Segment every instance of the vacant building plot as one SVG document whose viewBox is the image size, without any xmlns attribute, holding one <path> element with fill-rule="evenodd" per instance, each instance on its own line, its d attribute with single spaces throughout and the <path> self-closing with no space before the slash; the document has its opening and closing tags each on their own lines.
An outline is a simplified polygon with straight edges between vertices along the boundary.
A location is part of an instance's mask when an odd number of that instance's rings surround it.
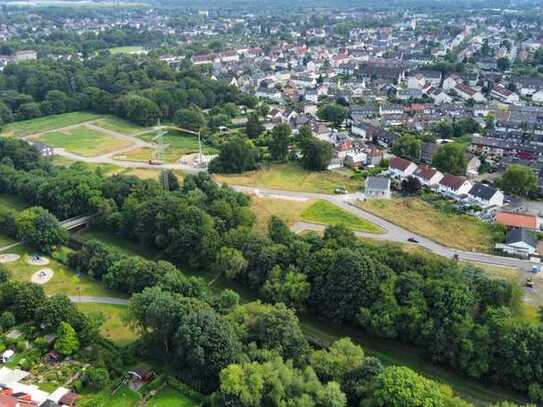
<svg viewBox="0 0 543 407">
<path fill-rule="evenodd" d="M 103 132 L 96 128 L 90 128 L 83 125 L 80 126 L 51 131 L 31 138 L 47 144 L 55 148 L 63 148 L 67 151 L 85 157 L 92 157 L 106 154 L 128 147 L 134 143 L 126 139 L 116 137 L 109 133 Z"/>
<path fill-rule="evenodd" d="M 135 123 L 119 118 L 115 116 L 105 116 L 97 120 L 93 121 L 93 125 L 120 133 L 131 135 L 151 130 Z"/>
<path fill-rule="evenodd" d="M 38 133 L 46 132 L 52 130 L 71 126 L 98 119 L 102 117 L 102 115 L 88 112 L 73 112 L 63 114 L 47 116 L 39 118 L 8 124 L 2 128 L 1 135 L 22 137 Z"/>
</svg>

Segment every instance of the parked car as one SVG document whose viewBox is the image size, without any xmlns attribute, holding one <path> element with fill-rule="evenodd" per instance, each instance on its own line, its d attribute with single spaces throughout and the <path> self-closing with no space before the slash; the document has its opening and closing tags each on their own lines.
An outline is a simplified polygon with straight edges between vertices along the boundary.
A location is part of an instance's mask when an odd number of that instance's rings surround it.
<svg viewBox="0 0 543 407">
<path fill-rule="evenodd" d="M 336 187 L 338 188 L 335 188 L 334 192 L 336 193 L 334 194 L 346 194 L 349 192 L 344 188 L 340 187 Z"/>
<path fill-rule="evenodd" d="M 406 240 L 409 242 L 414 243 L 419 243 L 419 242 L 416 238 L 412 237 L 410 237 Z"/>
<path fill-rule="evenodd" d="M 8 349 L 4 351 L 1 356 L 1 362 L 4 363 L 8 362 L 14 355 L 15 353 L 13 350 L 9 349 Z"/>
</svg>

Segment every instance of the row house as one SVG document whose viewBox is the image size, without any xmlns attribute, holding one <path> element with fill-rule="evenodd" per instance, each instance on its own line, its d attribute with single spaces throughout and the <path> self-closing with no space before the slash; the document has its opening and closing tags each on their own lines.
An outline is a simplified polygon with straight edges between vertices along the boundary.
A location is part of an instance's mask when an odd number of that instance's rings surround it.
<svg viewBox="0 0 543 407">
<path fill-rule="evenodd" d="M 518 95 L 505 87 L 501 84 L 497 84 L 491 91 L 490 96 L 504 103 L 511 104 L 519 103 L 520 99 Z"/>
</svg>

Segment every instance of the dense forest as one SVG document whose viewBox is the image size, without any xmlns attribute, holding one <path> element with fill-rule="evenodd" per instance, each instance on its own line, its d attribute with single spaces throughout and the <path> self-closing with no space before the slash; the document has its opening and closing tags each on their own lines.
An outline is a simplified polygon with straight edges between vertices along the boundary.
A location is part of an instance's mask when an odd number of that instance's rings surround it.
<svg viewBox="0 0 543 407">
<path fill-rule="evenodd" d="M 95 226 L 154 249 L 178 267 L 210 271 L 247 286 L 271 304 L 217 311 L 217 305 L 199 279 L 185 277 L 172 264 L 125 257 L 95 242 L 86 244 L 68 259 L 71 268 L 103 281 L 106 286 L 134 294 L 131 304 L 133 323 L 143 333 L 142 352 L 172 363 L 179 368 L 180 377 L 203 391 L 225 390 L 237 380 L 228 375 L 258 374 L 279 369 L 303 369 L 309 362 L 321 381 L 336 380 L 352 406 L 368 395 L 358 392 L 358 380 L 313 364 L 315 358 L 297 324 L 294 311 L 316 315 L 331 323 L 358 327 L 377 337 L 391 338 L 418 346 L 434 363 L 448 366 L 478 380 L 496 383 L 530 395 L 535 402 L 541 400 L 543 382 L 539 373 L 543 367 L 543 327 L 518 321 L 514 316 L 521 300 L 520 289 L 507 281 L 490 279 L 478 269 L 442 259 L 406 253 L 394 247 L 369 245 L 356 239 L 352 233 L 341 227 L 329 227 L 322 237 L 312 233 L 301 236 L 293 234 L 283 222 L 273 218 L 266 234 L 256 233 L 251 227 L 254 219 L 249 207 L 249 198 L 225 186 L 219 186 L 207 175 L 187 176 L 182 184 L 165 191 L 157 181 L 121 175 L 106 177 L 77 164 L 67 168 L 53 167 L 23 141 L 2 138 L 0 142 L 0 191 L 21 196 L 31 204 L 42 206 L 60 218 L 95 212 Z M 0 215 L 0 224 L 10 224 L 10 213 Z M 237 393 L 238 405 L 260 405 L 251 401 L 240 401 Z M 182 366 L 201 366 L 186 372 Z M 198 331 L 203 338 L 197 339 L 190 333 Z M 243 359 L 238 358 L 241 349 L 246 351 Z M 369 405 L 411 405 L 385 403 Z M 464 405 L 436 403 L 427 405 Z"/>
<path fill-rule="evenodd" d="M 17 120 L 23 120 L 71 111 L 90 110 L 101 113 L 113 113 L 142 125 L 155 125 L 158 119 L 171 121 L 178 115 L 186 114 L 186 110 L 198 111 L 231 102 L 238 104 L 244 100 L 238 89 L 222 81 L 210 80 L 188 64 L 176 71 L 156 58 L 103 53 L 92 59 L 87 59 L 83 62 L 75 61 L 46 59 L 15 64 L 9 64 L 0 75 L 0 121 L 5 124 Z"/>
</svg>

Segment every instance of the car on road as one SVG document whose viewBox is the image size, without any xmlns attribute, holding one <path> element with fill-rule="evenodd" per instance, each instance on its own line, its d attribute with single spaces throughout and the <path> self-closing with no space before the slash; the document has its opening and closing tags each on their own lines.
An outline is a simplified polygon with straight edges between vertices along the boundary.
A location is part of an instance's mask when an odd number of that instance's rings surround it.
<svg viewBox="0 0 543 407">
<path fill-rule="evenodd" d="M 336 187 L 334 191 L 336 195 L 337 194 L 346 194 L 349 192 L 344 188 L 340 187 Z"/>
<path fill-rule="evenodd" d="M 525 282 L 525 286 L 529 288 L 533 288 L 534 286 L 534 281 L 531 279 L 527 279 Z"/>
<path fill-rule="evenodd" d="M 419 242 L 416 238 L 412 237 L 410 237 L 406 240 L 409 242 L 414 243 L 419 243 Z"/>
</svg>

